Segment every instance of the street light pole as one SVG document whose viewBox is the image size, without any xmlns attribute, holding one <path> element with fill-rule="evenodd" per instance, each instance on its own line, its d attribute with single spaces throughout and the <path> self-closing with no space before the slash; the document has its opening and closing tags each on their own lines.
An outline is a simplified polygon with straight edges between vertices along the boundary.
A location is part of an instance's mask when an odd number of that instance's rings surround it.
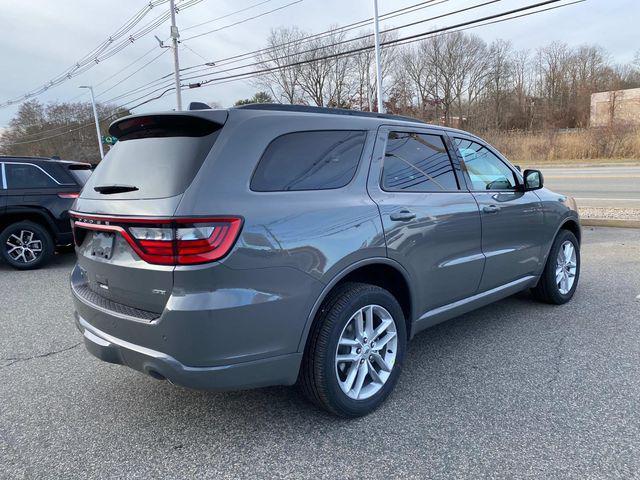
<svg viewBox="0 0 640 480">
<path fill-rule="evenodd" d="M 104 152 L 101 135 L 98 116 L 93 88 L 92 86 L 81 86 L 78 88 L 84 88 L 89 89 L 91 97 L 92 106 L 95 123 L 98 141 L 101 160 L 104 159 Z"/>
<path fill-rule="evenodd" d="M 374 14 L 374 33 L 375 47 L 376 67 L 377 103 L 379 113 L 384 113 L 384 109 L 382 97 L 382 76 L 381 67 L 380 44 L 380 38 L 377 0 L 373 0 Z"/>
<path fill-rule="evenodd" d="M 171 37 L 173 46 L 174 60 L 174 69 L 177 109 L 176 107 L 177 112 L 182 110 L 182 100 L 180 86 L 180 73 L 178 53 L 178 44 L 179 34 L 175 16 L 175 0 L 170 0 L 171 20 Z"/>
</svg>

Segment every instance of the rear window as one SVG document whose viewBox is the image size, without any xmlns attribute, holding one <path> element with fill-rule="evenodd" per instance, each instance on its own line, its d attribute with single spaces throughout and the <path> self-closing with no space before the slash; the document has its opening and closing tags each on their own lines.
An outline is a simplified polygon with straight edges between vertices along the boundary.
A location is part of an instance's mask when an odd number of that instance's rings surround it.
<svg viewBox="0 0 640 480">
<path fill-rule="evenodd" d="M 120 122 L 110 128 L 110 133 L 118 137 L 118 141 L 111 149 L 89 178 L 82 194 L 84 198 L 117 198 L 146 199 L 170 197 L 182 194 L 191 183 L 219 135 L 222 125 L 201 118 L 177 115 L 138 117 Z M 121 190 L 108 187 L 127 187 Z M 96 188 L 102 191 L 107 193 L 99 193 Z"/>
<path fill-rule="evenodd" d="M 348 184 L 355 174 L 364 145 L 366 132 L 362 131 L 346 131 L 328 130 L 326 131 L 316 131 L 298 132 L 282 135 L 271 142 L 264 153 L 258 164 L 251 181 L 251 189 L 255 191 L 288 191 L 333 189 L 340 188 Z"/>
<path fill-rule="evenodd" d="M 77 183 L 81 186 L 84 186 L 92 174 L 92 169 L 88 166 L 69 166 L 69 172 Z"/>
</svg>

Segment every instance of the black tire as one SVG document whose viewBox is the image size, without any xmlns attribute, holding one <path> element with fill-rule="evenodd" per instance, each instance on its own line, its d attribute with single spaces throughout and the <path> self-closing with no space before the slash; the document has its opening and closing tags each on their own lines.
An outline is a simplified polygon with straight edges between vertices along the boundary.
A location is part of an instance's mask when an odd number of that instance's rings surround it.
<svg viewBox="0 0 640 480">
<path fill-rule="evenodd" d="M 558 234 L 552 246 L 542 275 L 537 285 L 532 290 L 533 296 L 540 301 L 551 304 L 560 305 L 568 302 L 573 296 L 577 287 L 580 273 L 581 262 L 580 257 L 580 246 L 578 240 L 572 232 L 562 229 Z M 562 246 L 566 242 L 571 242 L 575 250 L 576 258 L 576 270 L 573 285 L 567 293 L 562 293 L 556 281 L 556 264 L 559 252 Z"/>
<path fill-rule="evenodd" d="M 6 227 L 0 234 L 0 253 L 3 259 L 11 266 L 17 269 L 26 270 L 39 268 L 48 262 L 53 254 L 54 249 L 54 245 L 52 237 L 48 231 L 39 224 L 29 221 L 20 221 L 12 224 Z M 35 252 L 33 260 L 30 253 L 26 253 L 24 257 L 14 258 L 10 253 L 11 246 L 7 244 L 8 240 L 13 246 L 17 244 L 15 240 L 11 240 L 12 235 L 19 237 L 23 231 L 32 233 L 31 241 L 39 241 L 41 248 Z M 33 250 L 37 250 L 37 246 L 33 245 Z"/>
<path fill-rule="evenodd" d="M 398 380 L 404 359 L 407 341 L 405 320 L 402 309 L 392 294 L 377 286 L 361 283 L 345 283 L 332 292 L 323 304 L 314 323 L 304 356 L 301 368 L 299 383 L 305 395 L 315 404 L 338 416 L 353 418 L 366 415 L 381 405 L 390 394 Z M 359 400 L 348 397 L 340 387 L 336 374 L 335 354 L 341 334 L 352 316 L 360 309 L 369 305 L 378 305 L 387 310 L 394 320 L 397 336 L 396 357 L 389 376 L 378 391 L 368 398 Z"/>
</svg>

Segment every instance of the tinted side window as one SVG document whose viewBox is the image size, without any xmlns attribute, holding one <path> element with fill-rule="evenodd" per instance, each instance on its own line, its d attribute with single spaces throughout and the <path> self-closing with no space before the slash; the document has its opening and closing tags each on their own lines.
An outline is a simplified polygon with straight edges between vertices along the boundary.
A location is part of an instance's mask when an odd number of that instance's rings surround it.
<svg viewBox="0 0 640 480">
<path fill-rule="evenodd" d="M 32 165 L 22 164 L 13 164 L 7 163 L 5 166 L 6 179 L 7 183 L 7 188 L 12 189 L 46 188 L 58 186 L 55 181 L 40 169 Z"/>
<path fill-rule="evenodd" d="M 464 160 L 468 174 L 472 183 L 472 190 L 511 190 L 515 189 L 517 184 L 515 176 L 512 170 L 498 157 L 481 144 L 466 139 L 456 138 L 453 143 L 459 151 Z"/>
<path fill-rule="evenodd" d="M 459 190 L 452 164 L 441 136 L 415 133 L 391 132 L 388 138 L 385 155 L 382 184 L 383 189 L 389 191 L 416 191 L 420 192 L 439 191 L 450 191 Z"/>
<path fill-rule="evenodd" d="M 355 174 L 365 141 L 366 131 L 309 131 L 286 134 L 277 138 L 270 143 L 259 162 L 251 181 L 251 189 L 255 191 L 287 191 L 333 189 L 342 187 L 348 184 Z"/>
</svg>

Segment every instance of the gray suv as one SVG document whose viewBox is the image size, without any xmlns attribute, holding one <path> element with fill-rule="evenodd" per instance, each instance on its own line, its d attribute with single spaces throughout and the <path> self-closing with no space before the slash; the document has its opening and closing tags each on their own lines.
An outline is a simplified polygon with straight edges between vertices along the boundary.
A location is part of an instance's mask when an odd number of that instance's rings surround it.
<svg viewBox="0 0 640 480">
<path fill-rule="evenodd" d="M 71 213 L 78 260 L 71 277 L 76 322 L 90 353 L 105 361 L 125 365 L 158 379 L 197 389 L 238 389 L 298 383 L 311 401 L 335 414 L 352 418 L 369 413 L 383 402 L 397 383 L 409 339 L 428 327 L 526 289 L 545 302 L 562 305 L 574 296 L 580 269 L 580 227 L 574 199 L 544 189 L 541 172 L 532 169 L 522 173 L 482 139 L 468 133 L 396 116 L 299 106 L 251 105 L 227 110 L 199 110 L 130 116 L 112 123 L 109 132 L 119 140 L 87 182 Z"/>
</svg>

